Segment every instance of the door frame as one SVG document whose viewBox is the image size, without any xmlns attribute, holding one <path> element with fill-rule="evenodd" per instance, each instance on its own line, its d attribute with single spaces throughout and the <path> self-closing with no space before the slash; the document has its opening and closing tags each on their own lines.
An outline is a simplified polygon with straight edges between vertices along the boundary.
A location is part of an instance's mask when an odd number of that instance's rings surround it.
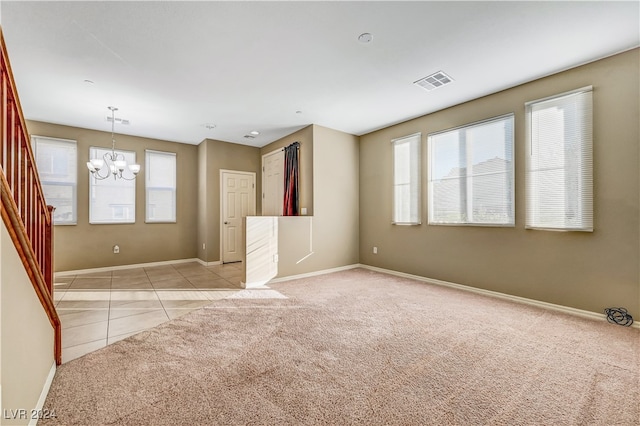
<svg viewBox="0 0 640 426">
<path fill-rule="evenodd" d="M 224 265 L 224 208 L 223 191 L 224 185 L 224 180 L 223 178 L 225 173 L 248 175 L 253 177 L 253 183 L 252 194 L 254 205 L 254 216 L 257 209 L 256 190 L 256 172 L 241 171 L 226 169 L 220 169 L 219 174 L 219 188 L 220 192 L 219 197 L 219 237 L 220 263 Z"/>
<path fill-rule="evenodd" d="M 283 161 L 283 167 L 284 165 L 284 148 L 279 148 L 263 155 L 261 159 L 261 191 L 262 195 L 261 210 L 261 215 L 265 215 L 264 209 L 265 207 L 264 199 L 266 194 L 265 189 L 265 159 L 270 156 L 277 154 L 282 153 Z M 284 169 L 283 171 L 283 194 L 284 192 Z M 281 200 L 282 205 L 283 200 Z"/>
</svg>

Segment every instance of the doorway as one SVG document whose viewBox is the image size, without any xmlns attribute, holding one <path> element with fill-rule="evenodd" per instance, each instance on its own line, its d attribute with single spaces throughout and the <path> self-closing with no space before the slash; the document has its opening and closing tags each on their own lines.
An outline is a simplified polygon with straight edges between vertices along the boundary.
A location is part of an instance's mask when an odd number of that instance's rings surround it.
<svg viewBox="0 0 640 426">
<path fill-rule="evenodd" d="M 255 184 L 256 174 L 252 172 L 221 170 L 220 180 L 221 184 L 221 259 L 222 263 L 241 262 L 244 256 L 243 243 L 244 238 L 243 223 L 243 218 L 247 216 L 254 216 L 256 213 L 256 205 Z"/>
<path fill-rule="evenodd" d="M 262 216 L 282 216 L 283 212 L 284 188 L 284 149 L 280 149 L 266 154 L 262 158 L 262 189 L 263 193 L 262 206 Z"/>
</svg>

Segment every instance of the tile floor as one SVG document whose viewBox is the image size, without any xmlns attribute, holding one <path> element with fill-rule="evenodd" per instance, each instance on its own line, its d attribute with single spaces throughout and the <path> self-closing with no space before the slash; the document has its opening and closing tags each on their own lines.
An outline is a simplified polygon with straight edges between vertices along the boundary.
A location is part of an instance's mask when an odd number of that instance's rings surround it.
<svg viewBox="0 0 640 426">
<path fill-rule="evenodd" d="M 55 278 L 54 298 L 62 326 L 62 362 L 66 362 L 164 322 L 205 306 L 215 300 L 234 295 L 241 291 L 242 263 L 219 265 L 205 267 L 196 262 L 186 263 L 65 276 Z"/>
</svg>

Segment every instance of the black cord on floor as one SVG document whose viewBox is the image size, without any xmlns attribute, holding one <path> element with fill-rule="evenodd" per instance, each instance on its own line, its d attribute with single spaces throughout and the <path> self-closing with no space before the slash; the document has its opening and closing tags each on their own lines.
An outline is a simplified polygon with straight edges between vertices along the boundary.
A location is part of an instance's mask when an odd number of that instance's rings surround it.
<svg viewBox="0 0 640 426">
<path fill-rule="evenodd" d="M 626 326 L 630 326 L 633 324 L 633 320 L 632 316 L 628 313 L 626 309 L 621 307 L 617 308 L 605 308 L 605 314 L 606 312 L 608 322 L 613 323 L 620 325 Z"/>
</svg>

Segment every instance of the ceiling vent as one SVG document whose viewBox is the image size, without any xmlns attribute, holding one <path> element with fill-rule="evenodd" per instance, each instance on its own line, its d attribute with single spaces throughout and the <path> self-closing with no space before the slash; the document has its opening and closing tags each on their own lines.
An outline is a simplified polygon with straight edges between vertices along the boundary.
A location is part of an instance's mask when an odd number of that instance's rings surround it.
<svg viewBox="0 0 640 426">
<path fill-rule="evenodd" d="M 435 89 L 448 84 L 454 80 L 452 78 L 442 71 L 439 71 L 435 73 L 414 82 L 414 84 L 428 91 Z"/>
<path fill-rule="evenodd" d="M 244 135 L 244 138 L 249 139 L 255 139 L 255 136 L 250 134 L 246 134 L 248 135 Z"/>
<path fill-rule="evenodd" d="M 111 121 L 115 120 L 115 122 L 125 125 L 129 125 L 130 123 L 130 121 L 126 119 L 122 119 L 117 117 L 114 119 L 111 118 L 113 117 L 107 116 L 107 121 L 109 122 L 113 122 Z"/>
</svg>

